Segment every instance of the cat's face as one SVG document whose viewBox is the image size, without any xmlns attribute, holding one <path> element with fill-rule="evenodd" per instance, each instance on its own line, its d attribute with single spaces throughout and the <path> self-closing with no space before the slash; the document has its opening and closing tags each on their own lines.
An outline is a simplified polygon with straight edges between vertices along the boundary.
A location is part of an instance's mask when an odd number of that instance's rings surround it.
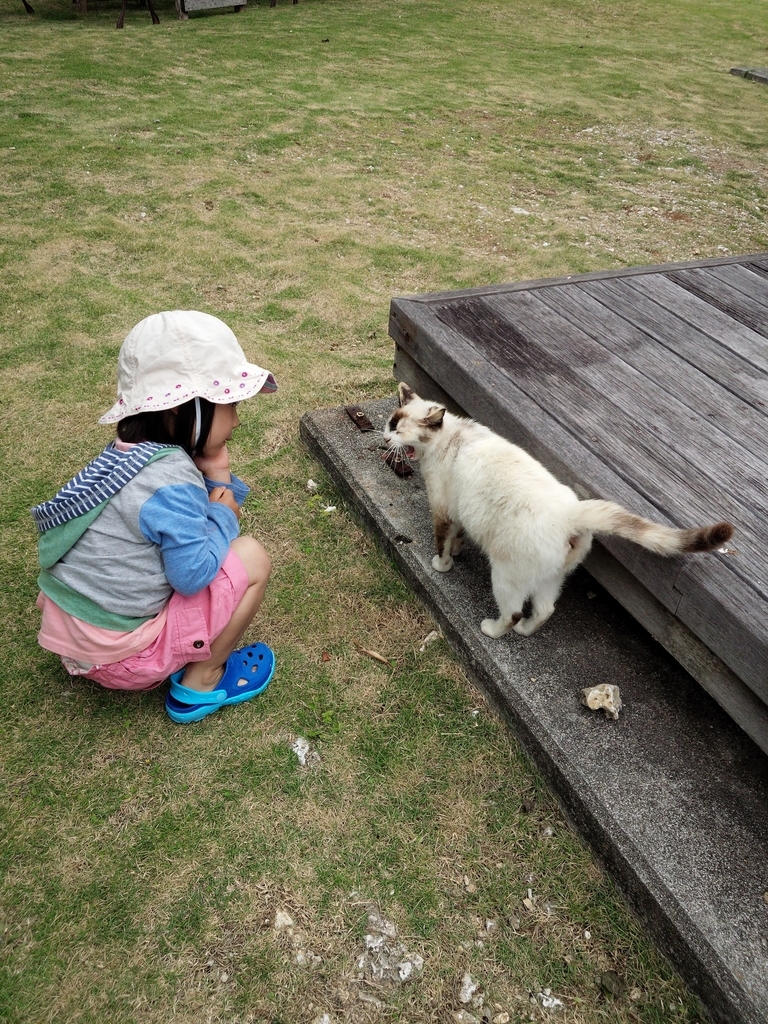
<svg viewBox="0 0 768 1024">
<path fill-rule="evenodd" d="M 442 426 L 445 413 L 445 408 L 439 404 L 421 399 L 405 383 L 399 383 L 400 408 L 393 412 L 384 431 L 384 438 L 390 448 L 402 451 L 408 459 L 417 458 L 437 435 Z"/>
</svg>

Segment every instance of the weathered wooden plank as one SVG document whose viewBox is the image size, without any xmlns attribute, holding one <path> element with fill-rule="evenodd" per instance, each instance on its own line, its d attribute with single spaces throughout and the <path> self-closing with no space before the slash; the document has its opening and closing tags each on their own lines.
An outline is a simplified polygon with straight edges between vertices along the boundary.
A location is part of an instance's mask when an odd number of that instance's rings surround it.
<svg viewBox="0 0 768 1024">
<path fill-rule="evenodd" d="M 462 335 L 439 323 L 420 304 L 397 300 L 392 303 L 390 334 L 447 391 L 461 396 L 461 403 L 471 415 L 523 447 L 584 497 L 609 497 L 644 515 L 660 518 L 626 481 L 583 450 L 580 443 L 501 373 L 492 361 L 483 358 Z M 724 572 L 720 561 L 709 556 L 693 567 L 706 566 L 706 575 L 719 572 L 723 579 L 705 580 L 707 615 L 702 623 L 693 603 L 683 609 L 691 624 L 684 623 L 754 692 L 765 693 L 766 637 L 764 602 L 754 601 L 744 608 L 742 585 L 732 573 Z M 653 597 L 673 614 L 678 612 L 683 596 L 674 586 L 681 576 L 676 560 L 654 559 L 664 571 L 650 573 Z M 638 588 L 646 584 L 648 554 L 627 542 L 610 538 L 595 546 L 595 554 L 603 547 L 638 580 Z"/>
<path fill-rule="evenodd" d="M 710 337 L 716 346 L 726 348 L 754 366 L 764 374 L 768 372 L 768 351 L 763 336 L 731 318 L 720 310 L 681 287 L 662 274 L 658 274 L 636 279 L 626 283 L 629 290 L 638 291 L 649 297 L 678 317 Z"/>
<path fill-rule="evenodd" d="M 739 497 L 745 490 L 768 506 L 768 486 L 765 463 L 712 427 L 704 438 L 700 424 L 693 430 L 688 409 L 543 304 L 537 295 L 518 293 L 481 300 L 465 300 L 439 315 L 453 318 L 453 327 L 462 323 L 478 348 L 515 379 L 521 389 L 544 406 L 575 435 L 581 433 L 588 448 L 645 496 L 661 513 L 670 516 L 677 526 L 686 526 L 728 516 L 740 524 L 744 552 L 758 551 L 762 524 L 751 502 L 747 504 Z M 768 566 L 762 564 L 753 580 L 768 595 Z M 717 502 L 705 495 L 717 495 Z"/>
<path fill-rule="evenodd" d="M 660 361 L 669 360 L 670 376 L 675 376 L 683 390 L 681 396 L 700 383 L 700 376 L 704 375 L 712 381 L 713 389 L 725 388 L 731 395 L 720 393 L 719 408 L 699 407 L 707 414 L 714 412 L 714 418 L 722 428 L 730 432 L 735 419 L 739 432 L 736 437 L 743 436 L 740 425 L 744 424 L 749 437 L 756 431 L 765 438 L 768 413 L 768 374 L 730 348 L 718 343 L 709 335 L 670 308 L 674 301 L 673 294 L 659 294 L 656 282 L 662 282 L 662 293 L 668 288 L 679 297 L 690 298 L 700 306 L 704 304 L 673 283 L 659 276 L 621 285 L 612 282 L 586 283 L 568 291 L 568 303 L 575 304 L 572 294 L 589 296 L 602 304 L 607 311 L 601 318 L 611 325 L 611 329 L 620 330 L 614 318 L 620 316 L 650 338 Z M 764 340 L 753 332 L 749 332 L 753 341 L 758 339 L 766 349 Z M 752 408 L 742 410 L 744 402 Z M 580 323 L 585 323 L 586 312 Z M 768 372 L 768 351 L 766 358 Z"/>
<path fill-rule="evenodd" d="M 607 543 L 595 545 L 591 559 L 600 557 L 600 548 L 605 547 L 620 552 L 620 560 L 606 553 L 616 564 L 611 576 L 601 573 L 596 576 L 618 600 L 622 601 L 634 614 L 636 610 L 627 596 L 626 588 L 617 588 L 611 579 L 626 573 L 637 580 L 637 587 L 646 593 L 645 601 L 654 600 L 638 578 L 645 562 L 650 560 L 671 572 L 671 585 L 668 591 L 668 612 L 676 613 L 684 628 L 690 612 L 702 644 L 709 647 L 719 659 L 748 684 L 748 688 L 768 701 L 768 682 L 765 677 L 768 664 L 768 624 L 760 611 L 765 606 L 755 601 L 743 610 L 743 590 L 739 582 L 724 570 L 720 561 L 708 556 L 693 560 L 680 561 L 654 558 L 628 542 L 612 540 Z M 536 447 L 517 435 L 512 418 L 519 415 L 521 401 L 513 395 L 505 417 L 506 429 L 499 430 L 530 451 Z M 710 610 L 709 621 L 703 622 L 694 602 L 684 605 L 682 618 L 679 613 L 681 603 L 686 596 L 679 588 L 696 590 L 697 599 Z M 470 414 L 498 430 L 491 417 L 475 411 L 471 397 L 464 400 Z M 454 392 L 464 394 L 461 380 L 448 368 L 445 379 Z M 552 450 L 531 452 L 557 473 Z M 694 570 L 706 578 L 690 582 L 687 576 Z M 438 373 L 445 370 L 445 359 L 437 358 Z M 552 443 L 552 430 L 547 435 L 547 444 Z M 686 660 L 686 667 L 692 669 L 694 665 Z M 745 696 L 741 702 L 749 703 L 749 698 Z M 607 497 L 615 497 L 615 493 L 608 492 Z M 664 606 L 665 602 L 659 599 L 658 604 Z M 653 634 L 664 640 L 657 631 Z"/>
<path fill-rule="evenodd" d="M 764 595 L 768 590 L 764 552 L 766 545 L 765 520 L 740 508 L 732 508 L 733 499 L 741 492 L 737 491 L 722 502 L 723 512 L 738 525 L 739 557 L 726 560 L 710 558 L 718 565 L 709 567 L 716 577 L 709 582 L 710 591 L 697 594 L 701 606 L 698 619 L 699 635 L 732 666 L 738 665 L 751 685 L 758 686 L 768 701 L 768 691 L 760 666 L 765 663 L 767 649 L 753 638 L 762 630 L 762 620 L 754 615 L 754 608 L 765 608 L 765 600 L 755 593 L 755 586 Z M 635 463 L 636 480 L 640 477 L 639 465 L 651 477 L 645 481 L 650 486 L 660 481 L 663 485 L 654 497 L 663 513 L 673 512 L 672 518 L 681 526 L 693 515 L 691 509 L 699 505 L 697 493 L 689 486 L 685 501 L 674 501 L 672 487 L 657 464 L 654 478 L 654 452 L 650 450 L 646 463 L 632 450 L 633 430 L 623 432 L 618 418 L 613 432 L 605 441 L 610 455 L 623 447 L 628 453 L 629 464 Z M 611 547 L 619 560 L 632 559 L 633 571 L 648 589 L 656 595 L 658 585 L 665 585 L 668 579 L 663 560 L 651 558 L 627 544 L 628 551 Z M 601 394 L 593 401 L 587 389 L 569 389 L 579 415 L 581 398 L 584 406 L 596 405 L 602 413 L 609 408 L 607 398 Z M 686 596 L 690 587 L 701 588 L 701 580 L 691 584 L 690 571 L 675 580 L 674 589 Z M 551 329 L 556 337 L 560 332 L 559 325 L 554 322 L 537 325 L 536 335 L 539 342 L 544 331 Z M 684 457 L 679 471 L 687 475 L 684 481 L 686 485 L 697 476 Z M 662 449 L 668 463 L 681 447 L 679 437 L 674 437 L 674 453 L 667 452 L 666 440 Z M 577 367 L 581 356 L 571 337 L 567 339 L 567 352 L 574 354 Z M 560 391 L 552 395 L 551 408 L 559 410 L 564 404 Z M 597 373 L 606 375 L 606 364 L 600 364 Z M 514 305 L 523 306 L 523 298 L 517 294 Z M 493 305 L 501 305 L 506 301 L 494 296 Z M 676 610 L 686 621 L 687 609 L 681 612 L 679 604 Z M 516 321 L 529 327 L 530 319 Z M 503 357 L 496 353 L 494 359 L 501 364 Z M 534 301 L 534 296 L 525 296 L 525 303 Z M 541 360 L 537 358 L 532 364 L 537 368 Z M 696 486 L 704 487 L 699 478 Z M 690 455 L 684 444 L 681 449 Z M 735 573 L 740 581 L 731 578 Z"/>
<path fill-rule="evenodd" d="M 666 276 L 673 281 L 759 334 L 768 335 L 768 309 L 759 302 L 751 299 L 742 293 L 736 291 L 707 268 L 692 270 L 668 271 Z"/>
<path fill-rule="evenodd" d="M 730 74 L 742 77 L 759 83 L 768 85 L 768 68 L 763 68 L 731 67 Z"/>
<path fill-rule="evenodd" d="M 739 264 L 715 268 L 717 279 L 727 284 L 736 291 L 740 292 L 761 305 L 768 311 L 768 281 L 760 274 L 756 272 L 748 265 Z"/>
<path fill-rule="evenodd" d="M 440 403 L 456 416 L 468 416 L 466 410 L 457 403 L 454 398 L 445 391 L 400 345 L 396 345 L 393 366 L 393 376 L 396 381 L 406 383 L 421 397 L 431 401 Z"/>
<path fill-rule="evenodd" d="M 768 619 L 765 599 L 749 600 L 749 594 L 733 574 L 725 573 L 708 559 L 696 559 L 686 563 L 675 585 L 682 595 L 675 611 L 676 617 L 704 641 L 764 702 L 768 705 Z"/>
<path fill-rule="evenodd" d="M 761 277 L 768 278 L 768 260 L 763 260 L 753 259 L 745 264 L 752 272 L 760 275 Z"/>
<path fill-rule="evenodd" d="M 768 451 L 768 425 L 767 421 L 768 378 L 750 365 L 722 348 L 716 351 L 709 338 L 672 315 L 642 294 L 624 286 L 617 289 L 606 282 L 538 292 L 539 300 L 600 343 L 608 345 L 615 354 L 685 404 L 696 418 L 708 417 L 717 423 L 718 428 L 740 443 L 749 442 L 758 450 Z M 734 398 L 747 399 L 755 405 L 746 407 Z"/>
</svg>

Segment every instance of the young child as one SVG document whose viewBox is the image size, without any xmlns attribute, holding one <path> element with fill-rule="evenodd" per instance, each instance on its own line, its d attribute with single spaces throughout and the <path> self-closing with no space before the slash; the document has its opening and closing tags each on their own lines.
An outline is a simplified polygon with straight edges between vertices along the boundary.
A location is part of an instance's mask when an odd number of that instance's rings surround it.
<svg viewBox="0 0 768 1024">
<path fill-rule="evenodd" d="M 174 722 L 195 722 L 225 705 L 246 701 L 264 691 L 274 673 L 274 654 L 263 642 L 234 649 L 261 606 L 271 568 L 270 558 L 257 539 L 239 535 L 240 508 L 249 488 L 230 471 L 227 443 L 238 424 L 237 403 L 260 392 L 271 393 L 278 388 L 270 372 L 248 362 L 232 331 L 219 319 L 198 311 L 176 311 L 153 314 L 140 322 L 124 340 L 118 362 L 118 401 L 98 422 L 117 423 L 117 439 L 52 498 L 31 510 L 39 530 L 41 646 L 60 655 L 67 671 L 115 689 L 149 690 L 170 676 L 171 684 L 164 706 Z"/>
</svg>

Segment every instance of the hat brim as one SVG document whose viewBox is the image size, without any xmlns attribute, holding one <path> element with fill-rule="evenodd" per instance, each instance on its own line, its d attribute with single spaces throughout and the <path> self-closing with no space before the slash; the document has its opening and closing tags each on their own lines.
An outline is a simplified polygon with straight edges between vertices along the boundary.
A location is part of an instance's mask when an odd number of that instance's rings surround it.
<svg viewBox="0 0 768 1024">
<path fill-rule="evenodd" d="M 215 404 L 233 404 L 250 398 L 259 393 L 269 394 L 278 391 L 278 386 L 272 373 L 254 364 L 247 364 L 247 369 L 242 371 L 240 379 L 216 381 L 214 385 L 205 389 L 196 389 L 190 386 L 176 385 L 172 391 L 164 391 L 156 396 L 147 396 L 138 405 L 131 407 L 121 398 L 97 421 L 101 424 L 112 424 L 131 416 L 146 412 L 163 411 L 174 408 L 197 397 L 203 398 Z"/>
</svg>

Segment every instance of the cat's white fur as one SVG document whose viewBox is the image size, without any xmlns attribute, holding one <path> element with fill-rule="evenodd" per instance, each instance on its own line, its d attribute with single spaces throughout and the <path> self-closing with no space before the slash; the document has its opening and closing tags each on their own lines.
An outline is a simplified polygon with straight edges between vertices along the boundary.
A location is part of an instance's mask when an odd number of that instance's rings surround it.
<svg viewBox="0 0 768 1024">
<path fill-rule="evenodd" d="M 442 405 L 421 399 L 404 383 L 399 384 L 400 406 L 390 418 L 383 436 L 390 447 L 419 460 L 433 518 L 437 551 L 432 563 L 434 570 L 449 572 L 466 532 L 490 560 L 493 591 L 500 617 L 481 621 L 481 630 L 490 637 L 500 637 L 511 628 L 528 636 L 551 616 L 565 577 L 582 561 L 590 550 L 593 534 L 615 534 L 662 555 L 711 550 L 727 541 L 734 531 L 730 523 L 683 530 L 657 524 L 633 514 L 613 502 L 579 499 L 572 489 L 564 485 L 529 454 L 473 420 L 451 415 Z M 529 617 L 522 618 L 523 605 L 530 598 L 532 607 Z"/>
</svg>

